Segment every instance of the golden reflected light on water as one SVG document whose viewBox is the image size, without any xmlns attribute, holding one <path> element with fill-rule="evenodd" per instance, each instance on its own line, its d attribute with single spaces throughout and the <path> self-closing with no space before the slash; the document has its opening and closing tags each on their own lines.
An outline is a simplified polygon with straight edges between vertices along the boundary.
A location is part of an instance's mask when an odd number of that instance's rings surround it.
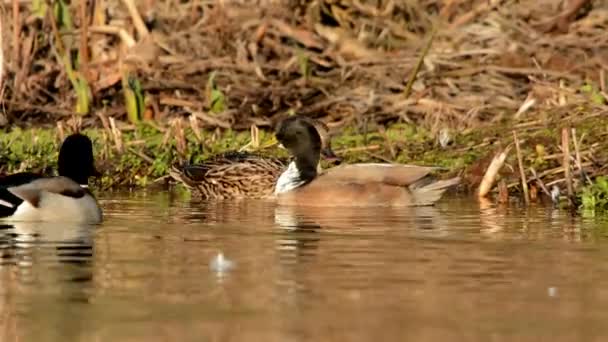
<svg viewBox="0 0 608 342">
<path fill-rule="evenodd" d="M 0 341 L 205 341 L 210 340 L 277 341 L 410 341 L 536 341 L 540 340 L 575 341 L 605 340 L 608 332 L 604 322 L 608 298 L 608 251 L 606 218 L 581 219 L 549 207 L 498 206 L 465 198 L 446 198 L 434 207 L 398 209 L 340 209 L 276 207 L 264 201 L 209 203 L 179 199 L 165 193 L 101 194 L 106 220 L 101 226 L 36 225 L 24 224 L 0 228 Z"/>
</svg>

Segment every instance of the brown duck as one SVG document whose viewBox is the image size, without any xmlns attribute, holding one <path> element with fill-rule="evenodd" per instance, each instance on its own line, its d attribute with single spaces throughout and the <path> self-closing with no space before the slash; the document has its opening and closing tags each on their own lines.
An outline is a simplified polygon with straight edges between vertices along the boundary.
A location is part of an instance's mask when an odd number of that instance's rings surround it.
<svg viewBox="0 0 608 342">
<path fill-rule="evenodd" d="M 430 167 L 395 164 L 357 164 L 338 166 L 319 172 L 317 167 L 322 147 L 322 140 L 314 126 L 307 121 L 295 116 L 286 119 L 277 126 L 276 139 L 288 150 L 294 159 L 278 179 L 275 190 L 276 199 L 279 204 L 321 206 L 414 206 L 431 205 L 439 200 L 448 187 L 459 184 L 459 177 L 434 182 L 423 186 L 420 181 L 436 168 Z"/>
<path fill-rule="evenodd" d="M 264 198 L 272 196 L 277 179 L 289 164 L 290 159 L 265 156 L 258 153 L 232 151 L 216 155 L 200 164 L 181 167 L 173 167 L 170 171 L 170 176 L 198 194 L 204 199 Z M 331 149 L 328 127 L 320 121 L 303 116 L 298 116 L 301 121 L 306 122 L 314 129 L 321 142 L 320 154 L 325 158 L 335 164 L 340 162 Z M 319 164 L 314 167 L 320 169 Z"/>
</svg>

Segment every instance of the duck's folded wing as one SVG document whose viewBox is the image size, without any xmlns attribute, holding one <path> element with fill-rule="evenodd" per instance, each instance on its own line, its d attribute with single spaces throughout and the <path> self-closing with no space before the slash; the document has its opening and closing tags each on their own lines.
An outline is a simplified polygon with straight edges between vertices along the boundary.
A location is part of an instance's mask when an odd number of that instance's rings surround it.
<svg viewBox="0 0 608 342">
<path fill-rule="evenodd" d="M 372 183 L 381 183 L 389 185 L 402 186 L 408 186 L 428 175 L 432 171 L 439 168 L 433 167 L 399 164 L 373 163 L 361 163 L 359 164 L 353 164 L 343 165 L 327 169 L 323 172 L 323 176 L 326 181 L 330 180 L 351 182 Z"/>
<path fill-rule="evenodd" d="M 68 178 L 59 176 L 60 177 L 42 178 L 36 179 L 28 183 L 23 184 L 6 188 L 7 191 L 21 200 L 26 201 L 35 207 L 38 207 L 41 197 L 44 192 L 58 194 L 69 197 L 76 198 L 81 198 L 86 194 L 88 190 L 80 186 L 79 184 Z"/>
<path fill-rule="evenodd" d="M 0 177 L 0 217 L 4 217 L 11 216 L 16 211 L 18 206 L 23 202 L 23 199 L 9 191 L 9 188 L 23 185 L 33 181 L 42 177 L 42 175 L 28 172 L 19 173 Z"/>
</svg>

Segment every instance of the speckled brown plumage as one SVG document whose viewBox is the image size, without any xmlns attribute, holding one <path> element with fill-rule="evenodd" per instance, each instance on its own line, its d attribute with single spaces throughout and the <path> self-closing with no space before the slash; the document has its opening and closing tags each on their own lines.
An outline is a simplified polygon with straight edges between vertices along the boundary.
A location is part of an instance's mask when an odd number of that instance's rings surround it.
<svg viewBox="0 0 608 342">
<path fill-rule="evenodd" d="M 274 192 L 276 180 L 287 167 L 290 159 L 271 157 L 256 153 L 232 151 L 216 155 L 200 164 L 172 168 L 170 172 L 171 177 L 193 190 L 193 194 L 198 195 L 204 199 L 260 198 L 271 196 Z M 333 155 L 328 127 L 323 122 L 299 115 L 300 120 L 306 121 L 315 127 L 321 138 L 326 160 L 332 160 L 328 156 Z M 331 162 L 339 164 L 339 159 Z"/>
<path fill-rule="evenodd" d="M 185 166 L 180 169 L 174 167 L 170 173 L 173 178 L 181 182 L 191 189 L 195 189 L 203 199 L 259 198 L 272 195 L 276 181 L 287 165 L 290 160 L 264 156 L 258 154 L 245 152 L 229 152 L 213 157 L 202 164 Z"/>
</svg>

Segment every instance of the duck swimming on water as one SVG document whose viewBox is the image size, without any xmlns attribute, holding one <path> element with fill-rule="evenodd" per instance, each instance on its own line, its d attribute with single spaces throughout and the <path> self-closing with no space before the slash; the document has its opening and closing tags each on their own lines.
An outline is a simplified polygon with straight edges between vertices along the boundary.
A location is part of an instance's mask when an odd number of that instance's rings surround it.
<svg viewBox="0 0 608 342">
<path fill-rule="evenodd" d="M 58 176 L 52 177 L 30 172 L 23 172 L 0 177 L 0 221 L 59 221 L 96 224 L 102 222 L 102 212 L 95 198 L 88 188 L 88 178 L 98 175 L 94 165 L 94 160 L 91 140 L 85 135 L 77 133 L 69 136 L 63 142 L 59 153 L 58 164 Z"/>
<path fill-rule="evenodd" d="M 290 161 L 289 159 L 265 156 L 256 153 L 232 151 L 216 155 L 200 164 L 180 167 L 173 167 L 170 172 L 170 176 L 195 191 L 204 199 L 264 198 L 272 196 L 277 179 L 286 168 Z M 307 122 L 316 132 L 321 142 L 320 153 L 324 159 L 328 160 L 337 165 L 341 160 L 332 152 L 328 127 L 320 121 L 304 116 L 297 116 L 303 121 Z M 318 163 L 313 167 L 320 168 Z"/>
<path fill-rule="evenodd" d="M 321 206 L 329 207 L 334 206 L 416 206 L 431 205 L 438 201 L 446 190 L 460 181 L 458 177 L 438 181 L 422 186 L 415 185 L 436 168 L 430 167 L 396 164 L 364 163 L 338 166 L 319 172 L 316 166 L 319 161 L 322 144 L 321 138 L 313 125 L 297 115 L 286 119 L 279 124 L 276 131 L 276 138 L 290 153 L 295 158 L 280 176 L 277 182 L 274 193 L 278 204 Z"/>
</svg>

